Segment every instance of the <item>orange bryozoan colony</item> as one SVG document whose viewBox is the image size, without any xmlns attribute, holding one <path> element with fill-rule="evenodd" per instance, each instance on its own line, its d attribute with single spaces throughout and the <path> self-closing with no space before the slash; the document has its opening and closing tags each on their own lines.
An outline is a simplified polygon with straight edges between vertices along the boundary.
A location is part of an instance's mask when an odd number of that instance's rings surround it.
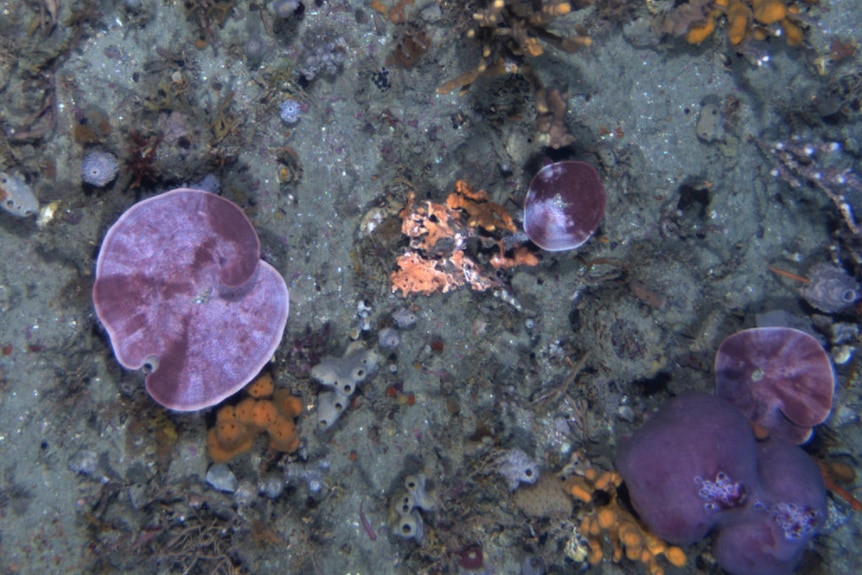
<svg viewBox="0 0 862 575">
<path fill-rule="evenodd" d="M 563 489 L 577 500 L 585 504 L 596 504 L 595 495 L 598 491 L 605 493 L 611 498 L 606 505 L 597 505 L 593 511 L 583 516 L 578 530 L 581 537 L 585 538 L 587 549 L 585 549 L 586 560 L 592 565 L 598 564 L 604 557 L 604 544 L 607 540 L 613 549 L 612 559 L 615 563 L 620 562 L 624 557 L 632 561 L 643 563 L 646 570 L 650 575 L 664 575 L 664 570 L 657 560 L 662 554 L 670 564 L 680 568 L 686 564 L 686 556 L 679 547 L 669 545 L 655 536 L 637 519 L 628 511 L 620 505 L 617 499 L 617 488 L 623 483 L 620 475 L 615 472 L 599 471 L 593 468 L 585 468 L 581 474 L 569 477 L 563 484 Z"/>
<path fill-rule="evenodd" d="M 804 41 L 799 7 L 795 2 L 782 0 L 691 0 L 687 3 L 681 4 L 662 14 L 656 19 L 656 28 L 662 33 L 678 36 L 684 35 L 687 41 L 692 44 L 699 44 L 711 36 L 722 20 L 726 20 L 728 40 L 732 46 L 740 46 L 749 40 L 763 40 L 772 35 L 782 35 L 789 46 L 800 46 Z"/>
<path fill-rule="evenodd" d="M 262 374 L 246 388 L 247 397 L 235 405 L 224 406 L 217 413 L 215 426 L 208 431 L 207 436 L 208 449 L 211 457 L 217 463 L 227 462 L 234 457 L 251 449 L 255 438 L 259 433 L 266 432 L 270 440 L 269 444 L 272 449 L 283 452 L 294 452 L 299 446 L 299 437 L 293 420 L 302 412 L 302 403 L 299 397 L 293 396 L 288 389 L 274 390 L 274 385 L 270 374 Z"/>
<path fill-rule="evenodd" d="M 409 192 L 406 203 L 400 214 L 402 221 L 402 234 L 410 238 L 409 250 L 397 258 L 398 269 L 390 275 L 393 291 L 400 290 L 403 296 L 416 293 L 428 295 L 438 291 L 445 293 L 467 284 L 474 290 L 483 291 L 501 284 L 492 274 L 494 269 L 506 269 L 519 265 L 537 265 L 540 259 L 524 245 L 508 249 L 501 236 L 517 232 L 517 227 L 504 207 L 491 201 L 486 190 L 475 191 L 466 181 L 459 180 L 444 204 L 427 201 L 416 204 L 414 192 Z M 493 250 L 485 267 L 463 252 L 470 238 L 477 238 L 482 249 Z"/>
</svg>

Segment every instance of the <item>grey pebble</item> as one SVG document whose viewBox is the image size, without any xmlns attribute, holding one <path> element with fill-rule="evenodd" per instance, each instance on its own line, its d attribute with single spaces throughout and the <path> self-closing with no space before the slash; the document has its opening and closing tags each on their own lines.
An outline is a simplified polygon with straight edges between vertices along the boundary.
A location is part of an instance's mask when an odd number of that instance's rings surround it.
<svg viewBox="0 0 862 575">
<path fill-rule="evenodd" d="M 228 493 L 232 493 L 236 491 L 238 484 L 236 477 L 227 465 L 222 463 L 218 463 L 211 466 L 206 474 L 206 482 L 216 490 Z"/>
</svg>

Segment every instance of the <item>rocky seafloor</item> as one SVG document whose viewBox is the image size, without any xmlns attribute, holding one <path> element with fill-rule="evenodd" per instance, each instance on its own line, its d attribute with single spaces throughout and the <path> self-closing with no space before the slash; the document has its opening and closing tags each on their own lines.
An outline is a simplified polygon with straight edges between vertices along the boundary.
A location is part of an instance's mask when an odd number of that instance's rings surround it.
<svg viewBox="0 0 862 575">
<path fill-rule="evenodd" d="M 742 328 L 779 323 L 815 333 L 832 357 L 837 377 L 832 414 L 805 447 L 815 457 L 857 469 L 861 450 L 858 309 L 853 300 L 831 312 L 805 287 L 827 263 L 858 279 L 862 256 L 855 214 L 862 211 L 857 181 L 862 150 L 862 81 L 857 34 L 862 17 L 850 0 L 795 4 L 805 43 L 795 48 L 778 36 L 731 47 L 724 16 L 715 12 L 716 32 L 697 45 L 655 32 L 655 18 L 675 3 L 595 0 L 514 35 L 511 19 L 476 28 L 492 3 L 437 0 L 329 0 L 259 3 L 241 0 L 13 1 L 0 2 L 0 170 L 35 194 L 39 213 L 22 218 L 0 213 L 0 573 L 576 573 L 640 573 L 645 567 L 625 557 L 615 563 L 610 540 L 603 560 L 589 566 L 579 525 L 602 500 L 586 503 L 555 491 L 525 492 L 517 477 L 612 469 L 617 444 L 668 398 L 688 390 L 712 392 L 714 355 L 723 338 Z M 169 189 L 204 183 L 243 208 L 260 236 L 261 257 L 282 273 L 290 290 L 290 315 L 284 337 L 267 371 L 306 405 L 298 423 L 301 447 L 289 456 L 268 449 L 265 440 L 213 472 L 205 440 L 216 410 L 177 414 L 160 406 L 144 392 L 144 374 L 121 369 L 91 301 L 96 257 L 107 228 L 132 204 Z M 485 191 L 521 225 L 522 202 L 532 176 L 546 161 L 582 160 L 596 166 L 607 190 L 607 211 L 595 236 L 578 250 L 551 253 L 530 247 L 540 264 L 495 272 L 495 289 L 404 296 L 393 292 L 390 275 L 407 244 L 398 215 L 412 190 L 418 202 L 443 202 L 459 179 Z M 375 349 L 382 329 L 396 329 L 399 341 L 383 349 L 376 374 L 363 381 L 336 424 L 321 432 L 315 410 L 319 389 L 311 370 L 327 356 L 341 357 L 354 341 Z M 861 522 L 846 499 L 831 491 L 828 523 L 803 557 L 798 573 L 854 573 Z M 719 573 L 708 539 L 684 548 L 686 567 L 659 561 L 666 573 Z M 81 164 L 95 152 L 116 159 L 116 175 L 90 181 Z M 468 84 L 449 86 L 479 64 L 485 47 L 502 58 Z M 570 35 L 591 40 L 570 53 L 557 40 Z M 402 514 L 393 504 L 406 490 L 413 502 Z M 563 103 L 562 112 L 546 104 L 552 91 Z M 465 567 L 480 548 L 484 566 Z M 422 481 L 427 500 L 405 484 Z M 483 263 L 488 251 L 473 245 L 471 254 Z M 533 2 L 530 11 L 561 2 Z"/>
</svg>

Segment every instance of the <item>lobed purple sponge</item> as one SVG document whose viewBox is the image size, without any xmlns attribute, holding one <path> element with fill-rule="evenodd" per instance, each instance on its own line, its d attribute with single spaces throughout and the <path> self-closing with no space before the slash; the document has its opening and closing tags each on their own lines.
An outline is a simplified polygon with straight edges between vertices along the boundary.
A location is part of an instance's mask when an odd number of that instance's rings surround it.
<svg viewBox="0 0 862 575">
<path fill-rule="evenodd" d="M 758 491 L 752 494 L 751 503 L 746 513 L 722 521 L 715 546 L 715 555 L 723 568 L 734 575 L 779 575 L 790 573 L 799 561 L 807 544 L 826 517 L 826 493 L 819 470 L 806 453 L 787 440 L 772 438 L 758 445 L 758 461 L 761 482 Z"/>
<path fill-rule="evenodd" d="M 745 417 L 733 406 L 721 398 L 699 393 L 685 393 L 667 402 L 652 419 L 621 444 L 615 463 L 627 486 L 633 507 L 654 534 L 672 543 L 680 545 L 692 543 L 702 538 L 713 528 L 718 528 L 715 553 L 720 565 L 732 575 L 780 575 L 792 572 L 810 539 L 815 535 L 827 515 L 825 488 L 817 468 L 806 453 L 790 442 L 776 438 L 758 444 Z"/>
<path fill-rule="evenodd" d="M 744 416 L 726 401 L 706 394 L 686 393 L 668 402 L 630 438 L 620 446 L 616 459 L 616 465 L 628 488 L 634 508 L 655 535 L 676 545 L 690 544 L 703 538 L 717 523 L 720 511 L 739 507 L 746 502 L 748 487 L 757 481 L 757 450 L 756 441 Z"/>
</svg>

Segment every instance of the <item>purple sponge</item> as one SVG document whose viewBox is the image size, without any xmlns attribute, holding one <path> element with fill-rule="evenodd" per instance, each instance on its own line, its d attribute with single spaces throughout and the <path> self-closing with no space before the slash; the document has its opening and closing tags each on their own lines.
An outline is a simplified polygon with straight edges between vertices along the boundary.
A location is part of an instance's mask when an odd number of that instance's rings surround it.
<svg viewBox="0 0 862 575">
<path fill-rule="evenodd" d="M 792 572 L 809 541 L 822 525 L 826 515 L 825 488 L 817 467 L 806 453 L 788 441 L 776 438 L 758 444 L 745 417 L 725 400 L 701 393 L 685 393 L 669 401 L 630 438 L 622 443 L 616 457 L 616 465 L 628 488 L 632 505 L 653 533 L 674 544 L 688 544 L 700 539 L 717 526 L 715 554 L 720 566 L 733 575 L 785 575 Z"/>
<path fill-rule="evenodd" d="M 818 468 L 807 454 L 790 442 L 779 438 L 773 438 L 757 446 L 761 483 L 758 491 L 752 494 L 751 502 L 744 513 L 737 517 L 722 520 L 715 546 L 715 555 L 723 568 L 734 575 L 780 575 L 790 573 L 801 557 L 809 541 L 822 525 L 827 513 L 825 488 Z"/>
<path fill-rule="evenodd" d="M 616 457 L 616 466 L 626 483 L 633 506 L 641 518 L 655 535 L 676 545 L 690 544 L 703 538 L 718 522 L 722 510 L 738 508 L 745 504 L 750 486 L 757 483 L 757 448 L 755 438 L 745 417 L 729 403 L 714 396 L 698 393 L 684 393 L 668 402 L 630 438 L 622 443 Z"/>
</svg>

